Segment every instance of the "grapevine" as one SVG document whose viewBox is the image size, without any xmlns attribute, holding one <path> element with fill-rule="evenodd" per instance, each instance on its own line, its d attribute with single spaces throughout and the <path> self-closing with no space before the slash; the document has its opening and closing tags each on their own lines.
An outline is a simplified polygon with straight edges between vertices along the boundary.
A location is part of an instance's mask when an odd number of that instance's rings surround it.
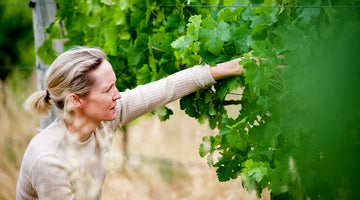
<svg viewBox="0 0 360 200">
<path fill-rule="evenodd" d="M 271 190 L 272 199 L 331 199 L 336 198 L 351 199 L 353 190 L 352 178 L 337 176 L 332 180 L 323 170 L 325 165 L 337 159 L 332 158 L 321 133 L 328 128 L 322 124 L 324 116 L 317 113 L 326 111 L 329 107 L 318 108 L 321 103 L 315 99 L 323 99 L 312 86 L 328 91 L 315 75 L 320 75 L 335 68 L 332 62 L 326 61 L 328 68 L 321 67 L 323 60 L 330 60 L 322 50 L 335 57 L 345 55 L 351 59 L 343 64 L 353 67 L 355 54 L 359 48 L 359 27 L 359 7 L 336 9 L 343 1 L 326 2 L 326 7 L 321 0 L 298 1 L 294 0 L 165 0 L 107 0 L 77 1 L 57 0 L 59 7 L 55 20 L 47 30 L 49 37 L 37 52 L 44 62 L 50 63 L 56 58 L 56 53 L 52 48 L 52 40 L 60 39 L 65 40 L 65 50 L 75 45 L 101 47 L 106 53 L 118 78 L 117 87 L 123 90 L 160 79 L 180 70 L 199 64 L 207 63 L 213 66 L 220 62 L 239 57 L 245 57 L 240 62 L 246 69 L 244 76 L 229 78 L 219 82 L 213 87 L 198 91 L 179 100 L 181 108 L 188 115 L 195 118 L 201 123 L 207 122 L 212 129 L 218 128 L 219 134 L 215 136 L 204 137 L 199 149 L 200 156 L 206 157 L 208 165 L 216 168 L 219 181 L 241 178 L 243 185 L 250 190 L 256 190 L 259 196 L 264 188 Z M 360 117 L 359 95 L 346 96 L 349 100 L 347 106 L 342 106 L 343 110 L 354 108 L 340 124 L 344 132 L 353 132 L 350 136 L 346 134 L 346 141 L 350 141 L 349 148 L 358 151 L 359 124 L 354 122 Z M 354 46 L 348 51 L 334 53 L 328 50 L 334 48 L 348 49 L 346 45 L 351 43 L 346 38 L 354 38 Z M 342 80 L 349 79 L 358 85 L 360 80 L 344 68 Z M 173 112 L 165 107 L 157 113 L 162 120 L 168 119 Z M 239 107 L 238 115 L 234 118 L 228 115 L 228 105 L 235 105 Z M 242 92 L 239 99 L 229 99 L 231 93 L 240 88 Z M 343 44 L 328 45 L 339 36 Z M 60 30 L 60 25 L 64 26 L 65 33 Z M 347 29 L 347 34 L 338 30 Z M 338 120 L 330 117 L 329 122 Z M 344 99 L 330 96 L 340 101 Z M 260 58 L 258 63 L 253 57 Z"/>
</svg>

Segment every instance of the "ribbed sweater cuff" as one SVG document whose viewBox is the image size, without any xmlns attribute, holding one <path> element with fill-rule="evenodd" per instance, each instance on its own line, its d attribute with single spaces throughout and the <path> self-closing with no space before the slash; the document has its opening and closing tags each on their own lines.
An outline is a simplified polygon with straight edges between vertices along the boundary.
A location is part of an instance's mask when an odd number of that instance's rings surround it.
<svg viewBox="0 0 360 200">
<path fill-rule="evenodd" d="M 196 75 L 197 76 L 196 79 L 197 80 L 200 87 L 205 88 L 212 85 L 216 83 L 216 82 L 212 76 L 210 69 L 210 66 L 207 64 L 203 64 L 205 65 L 197 65 L 193 67 Z"/>
</svg>

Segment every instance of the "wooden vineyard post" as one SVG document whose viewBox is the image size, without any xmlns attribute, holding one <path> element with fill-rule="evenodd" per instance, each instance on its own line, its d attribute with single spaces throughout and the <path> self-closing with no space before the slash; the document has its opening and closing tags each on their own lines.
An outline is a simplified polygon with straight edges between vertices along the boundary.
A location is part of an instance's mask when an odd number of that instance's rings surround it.
<svg viewBox="0 0 360 200">
<path fill-rule="evenodd" d="M 35 45 L 35 52 L 42 45 L 44 40 L 49 36 L 45 31 L 48 26 L 54 21 L 57 8 L 56 4 L 54 0 L 31 0 L 29 5 L 32 9 L 34 35 Z M 49 66 L 43 63 L 37 55 L 36 58 L 36 64 L 37 80 L 37 84 L 38 90 L 46 90 L 45 75 L 47 70 Z M 56 117 L 57 112 L 55 106 L 52 106 L 49 116 L 48 116 L 40 121 L 40 128 L 44 128 L 50 124 Z M 60 41 L 53 44 L 55 50 L 59 52 L 63 52 L 63 45 Z"/>
</svg>

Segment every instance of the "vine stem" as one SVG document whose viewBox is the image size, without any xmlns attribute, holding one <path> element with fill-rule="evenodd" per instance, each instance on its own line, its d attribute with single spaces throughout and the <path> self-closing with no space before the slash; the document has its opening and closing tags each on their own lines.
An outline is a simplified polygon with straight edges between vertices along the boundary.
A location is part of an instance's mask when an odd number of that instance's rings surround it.
<svg viewBox="0 0 360 200">
<path fill-rule="evenodd" d="M 239 125 L 246 122 L 247 118 L 248 117 L 244 117 L 244 118 L 235 124 L 231 126 L 229 126 L 230 129 L 234 129 L 235 128 Z"/>
<path fill-rule="evenodd" d="M 153 49 L 163 52 L 167 52 L 166 51 L 156 47 L 152 46 L 152 50 Z"/>
</svg>

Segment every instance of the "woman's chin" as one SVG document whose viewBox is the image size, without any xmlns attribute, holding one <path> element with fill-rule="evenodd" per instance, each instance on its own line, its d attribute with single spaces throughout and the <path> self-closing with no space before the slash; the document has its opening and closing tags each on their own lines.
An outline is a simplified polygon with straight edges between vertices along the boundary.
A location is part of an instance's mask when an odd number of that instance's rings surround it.
<svg viewBox="0 0 360 200">
<path fill-rule="evenodd" d="M 106 121 L 112 121 L 116 119 L 116 109 L 111 109 L 110 112 L 110 114 Z"/>
<path fill-rule="evenodd" d="M 105 121 L 112 121 L 116 119 L 116 115 L 114 112 L 114 114 L 108 117 Z"/>
</svg>

